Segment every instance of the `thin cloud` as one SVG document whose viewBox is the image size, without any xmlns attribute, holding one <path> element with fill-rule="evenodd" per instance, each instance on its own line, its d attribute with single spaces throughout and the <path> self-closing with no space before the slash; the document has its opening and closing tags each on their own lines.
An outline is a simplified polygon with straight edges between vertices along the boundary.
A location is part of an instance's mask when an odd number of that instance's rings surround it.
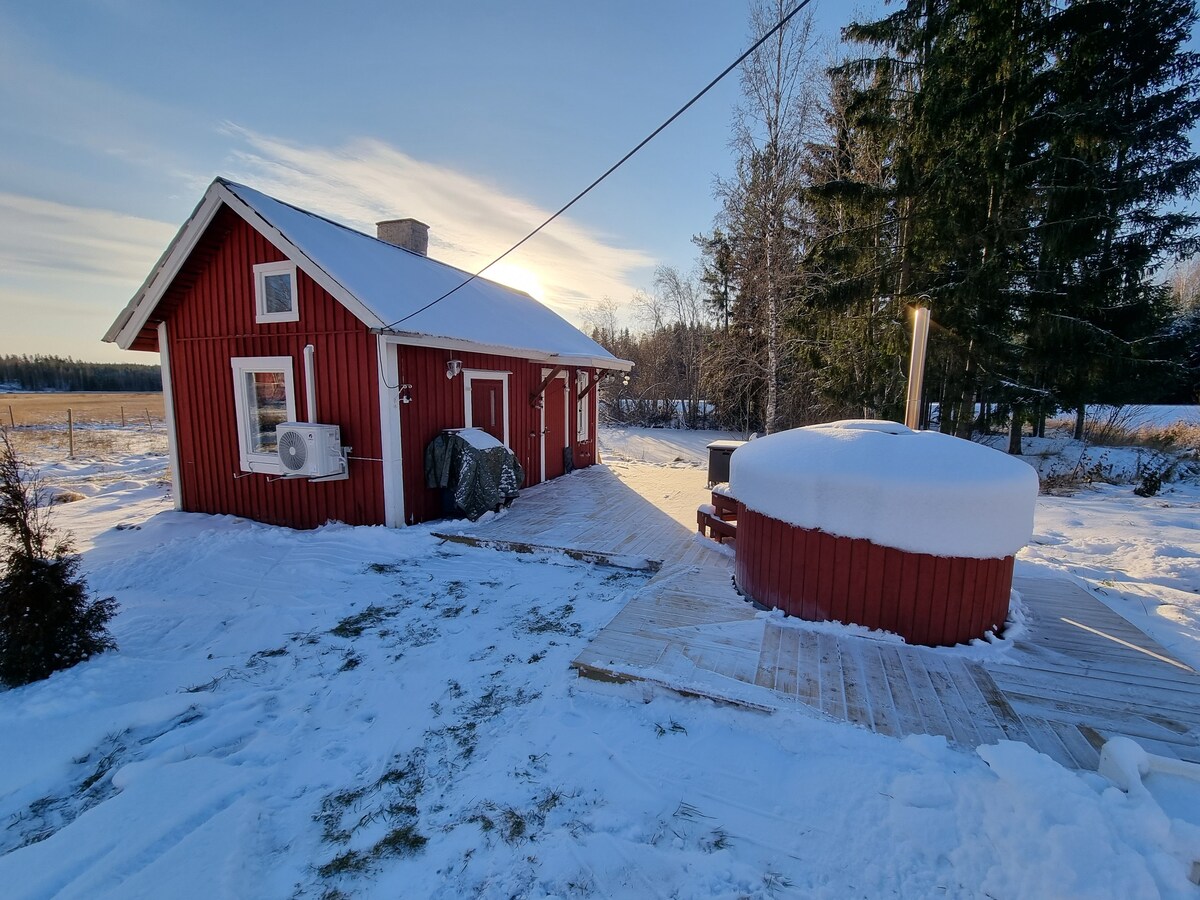
<svg viewBox="0 0 1200 900">
<path fill-rule="evenodd" d="M 356 139 L 338 147 L 299 146 L 228 124 L 227 131 L 245 141 L 249 149 L 237 152 L 234 178 L 294 204 L 344 222 L 372 234 L 375 221 L 410 215 L 430 225 L 430 255 L 461 268 L 476 272 L 544 220 L 551 212 L 470 175 L 414 158 L 376 139 Z M 601 236 L 564 216 L 504 261 L 536 273 L 543 286 L 545 303 L 578 323 L 583 308 L 608 296 L 622 301 L 634 292 L 633 273 L 650 268 L 656 260 L 642 251 L 614 246 Z"/>
<path fill-rule="evenodd" d="M 113 346 L 101 344 L 101 337 L 113 319 L 147 275 L 177 229 L 174 225 L 99 209 L 84 208 L 8 193 L 0 193 L 0 313 L 6 324 L 0 331 L 0 353 L 58 353 L 89 359 L 124 359 Z"/>
<path fill-rule="evenodd" d="M 131 294 L 144 278 L 175 232 L 177 227 L 163 222 L 97 209 L 79 207 L 8 193 L 0 193 L 0 268 L 6 280 L 15 278 L 32 279 L 44 278 L 78 280 L 93 284 L 97 281 L 120 286 Z"/>
</svg>

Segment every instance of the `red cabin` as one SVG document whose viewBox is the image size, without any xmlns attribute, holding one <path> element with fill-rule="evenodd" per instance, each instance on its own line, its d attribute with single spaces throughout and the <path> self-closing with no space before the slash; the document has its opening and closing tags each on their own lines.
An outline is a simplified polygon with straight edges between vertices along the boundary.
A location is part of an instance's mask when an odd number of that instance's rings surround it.
<svg viewBox="0 0 1200 900">
<path fill-rule="evenodd" d="M 186 511 L 229 514 L 302 529 L 336 520 L 352 524 L 409 524 L 438 518 L 442 509 L 439 491 L 425 487 L 424 449 L 439 432 L 447 428 L 481 427 L 511 449 L 525 470 L 527 486 L 596 462 L 597 382 L 607 372 L 632 368 L 527 294 L 429 259 L 427 226 L 410 218 L 379 223 L 379 237 L 372 237 L 223 179 L 216 180 L 104 338 L 126 349 L 158 351 L 161 357 L 175 506 Z M 285 452 L 303 451 L 299 464 Z"/>
</svg>

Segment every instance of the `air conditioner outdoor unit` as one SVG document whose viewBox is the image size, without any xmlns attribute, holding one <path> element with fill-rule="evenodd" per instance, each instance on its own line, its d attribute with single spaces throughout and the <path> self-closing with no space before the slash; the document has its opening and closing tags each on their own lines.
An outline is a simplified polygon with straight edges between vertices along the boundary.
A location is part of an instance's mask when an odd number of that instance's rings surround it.
<svg viewBox="0 0 1200 900">
<path fill-rule="evenodd" d="M 346 475 L 346 458 L 341 445 L 340 428 L 335 425 L 306 423 L 282 423 L 276 427 L 277 453 L 285 477 L 329 478 Z"/>
</svg>

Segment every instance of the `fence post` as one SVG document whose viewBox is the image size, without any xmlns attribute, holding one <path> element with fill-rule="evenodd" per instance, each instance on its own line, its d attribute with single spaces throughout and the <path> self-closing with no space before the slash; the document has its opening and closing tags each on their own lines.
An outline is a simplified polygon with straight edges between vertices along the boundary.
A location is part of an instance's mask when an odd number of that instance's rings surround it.
<svg viewBox="0 0 1200 900">
<path fill-rule="evenodd" d="M 148 427 L 152 427 L 152 423 L 148 408 L 145 408 L 145 415 Z"/>
<path fill-rule="evenodd" d="M 73 413 L 71 408 L 68 408 L 67 413 L 68 434 L 69 442 L 69 458 L 73 459 L 74 455 L 73 419 Z"/>
<path fill-rule="evenodd" d="M 123 405 L 121 407 L 121 422 L 122 428 L 126 427 L 126 418 L 125 409 Z"/>
<path fill-rule="evenodd" d="M 15 429 L 15 421 L 14 419 L 12 406 L 10 403 L 8 406 L 8 411 L 10 422 L 10 427 Z"/>
</svg>

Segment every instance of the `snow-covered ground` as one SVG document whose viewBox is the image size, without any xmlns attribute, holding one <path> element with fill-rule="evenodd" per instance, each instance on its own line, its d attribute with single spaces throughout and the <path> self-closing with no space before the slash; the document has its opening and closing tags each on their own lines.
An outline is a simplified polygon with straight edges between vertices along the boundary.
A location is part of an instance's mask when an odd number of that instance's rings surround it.
<svg viewBox="0 0 1200 900">
<path fill-rule="evenodd" d="M 122 604 L 112 629 L 121 648 L 40 683 L 0 694 L 0 881 L 9 897 L 1114 897 L 1195 897 L 1188 873 L 1200 853 L 1200 809 L 1142 792 L 1124 794 L 1095 774 L 1070 773 L 1022 744 L 1004 743 L 966 754 L 928 736 L 898 741 L 794 711 L 765 715 L 646 688 L 579 682 L 566 666 L 576 653 L 644 583 L 643 575 L 545 556 L 516 555 L 441 543 L 426 526 L 397 530 L 335 526 L 299 533 L 229 518 L 180 514 L 170 509 L 160 448 L 137 446 L 107 458 L 47 464 L 43 475 L 85 498 L 57 507 L 58 521 L 78 537 L 91 587 Z M 1184 484 L 1144 499 L 1122 486 L 1040 499 L 1035 538 L 1021 564 L 1054 567 L 1109 592 L 1101 597 L 1200 663 L 1198 488 Z M 652 484 L 661 466 L 703 466 L 707 441 L 731 435 L 626 429 L 602 432 L 602 455 L 621 464 L 622 478 Z"/>
</svg>

